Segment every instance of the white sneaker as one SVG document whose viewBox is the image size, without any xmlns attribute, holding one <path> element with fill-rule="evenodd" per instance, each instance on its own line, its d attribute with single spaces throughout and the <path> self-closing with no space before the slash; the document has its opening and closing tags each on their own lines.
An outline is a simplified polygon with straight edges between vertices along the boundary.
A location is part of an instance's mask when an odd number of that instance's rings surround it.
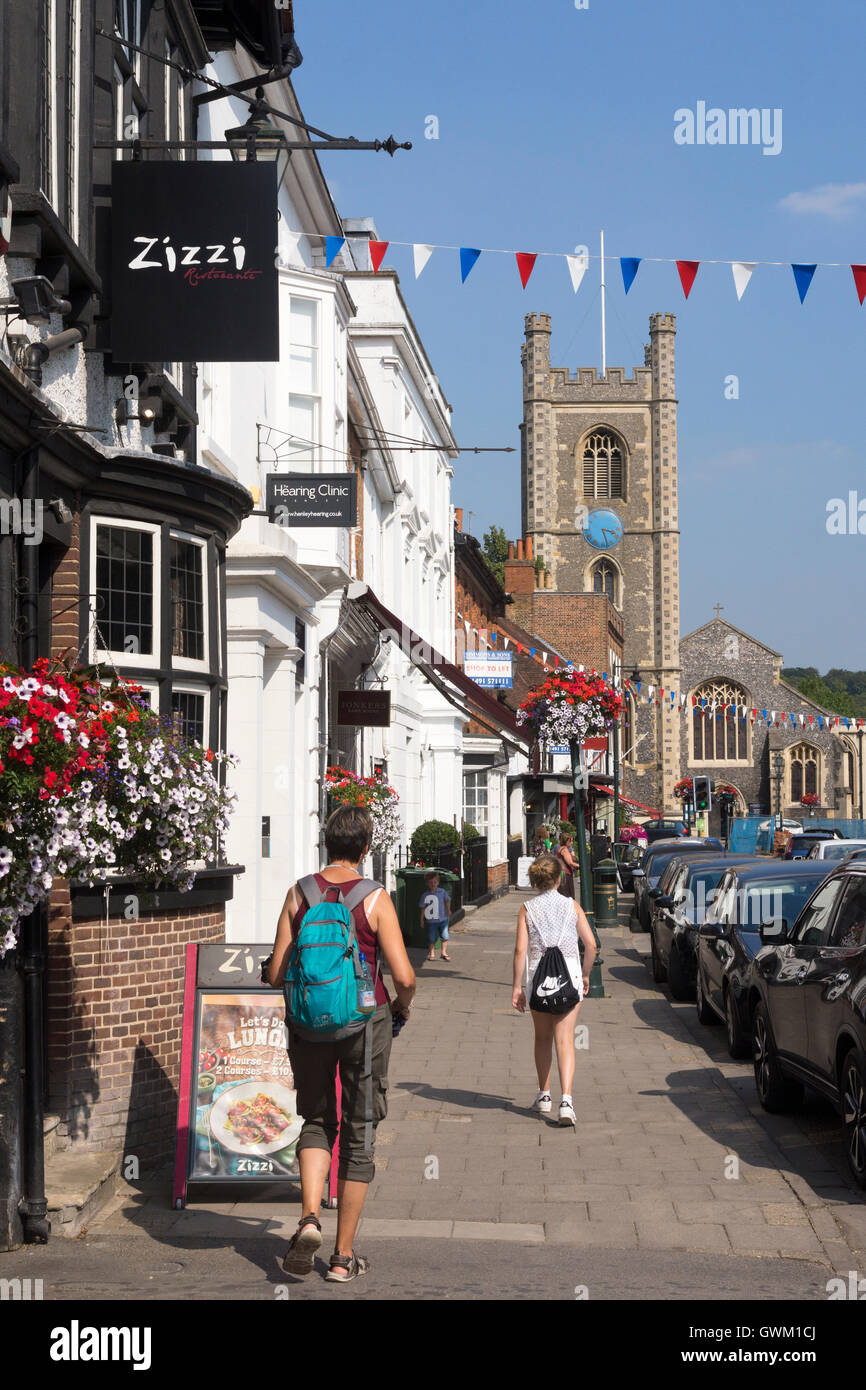
<svg viewBox="0 0 866 1390">
<path fill-rule="evenodd" d="M 549 1093 L 539 1091 L 538 1095 L 533 1103 L 533 1110 L 539 1114 L 550 1114 L 552 1107 L 552 1101 Z"/>
<path fill-rule="evenodd" d="M 561 1101 L 559 1108 L 558 1123 L 562 1126 L 569 1125 L 575 1128 L 576 1124 L 576 1117 L 575 1112 L 571 1103 L 566 1101 Z"/>
</svg>

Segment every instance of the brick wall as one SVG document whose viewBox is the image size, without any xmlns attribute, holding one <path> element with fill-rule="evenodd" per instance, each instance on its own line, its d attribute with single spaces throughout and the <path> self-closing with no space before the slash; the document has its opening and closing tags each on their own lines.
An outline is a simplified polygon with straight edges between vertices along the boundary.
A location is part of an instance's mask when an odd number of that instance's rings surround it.
<svg viewBox="0 0 866 1390">
<path fill-rule="evenodd" d="M 115 916 L 110 919 L 71 921 L 68 887 L 61 881 L 52 892 L 49 911 L 46 1037 L 49 1085 L 48 1110 L 61 1116 L 61 1142 L 88 1150 L 109 1150 L 136 1155 L 144 1167 L 167 1161 L 173 1156 L 180 1058 L 185 947 L 188 942 L 218 942 L 225 939 L 224 907 L 220 904 L 209 911 L 196 908 L 185 914 L 176 910 L 145 913 L 135 920 Z"/>
<path fill-rule="evenodd" d="M 53 573 L 51 605 L 51 656 L 56 657 L 68 655 L 74 660 L 79 646 L 79 610 L 80 592 L 88 587 L 86 581 L 82 583 L 80 575 L 80 494 L 58 491 L 73 511 L 73 519 L 70 525 L 70 543 Z M 85 650 L 82 654 L 82 660 L 86 662 L 89 656 Z"/>
<path fill-rule="evenodd" d="M 499 893 L 507 889 L 508 885 L 508 860 L 497 863 L 488 864 L 488 891 L 494 893 Z"/>
</svg>

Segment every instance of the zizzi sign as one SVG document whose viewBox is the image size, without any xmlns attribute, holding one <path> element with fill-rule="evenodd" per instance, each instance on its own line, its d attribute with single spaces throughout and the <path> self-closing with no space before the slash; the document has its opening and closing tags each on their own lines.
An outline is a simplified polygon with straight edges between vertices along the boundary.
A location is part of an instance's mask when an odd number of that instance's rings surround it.
<svg viewBox="0 0 866 1390">
<path fill-rule="evenodd" d="M 118 162 L 112 165 L 111 351 L 120 362 L 207 361 L 276 361 L 279 357 L 278 288 L 273 252 L 277 234 L 276 171 L 271 162 Z"/>
<path fill-rule="evenodd" d="M 354 473 L 322 474 L 283 473 L 266 475 L 266 505 L 270 521 L 289 526 L 323 526 L 354 527 L 357 523 L 357 477 Z"/>
</svg>

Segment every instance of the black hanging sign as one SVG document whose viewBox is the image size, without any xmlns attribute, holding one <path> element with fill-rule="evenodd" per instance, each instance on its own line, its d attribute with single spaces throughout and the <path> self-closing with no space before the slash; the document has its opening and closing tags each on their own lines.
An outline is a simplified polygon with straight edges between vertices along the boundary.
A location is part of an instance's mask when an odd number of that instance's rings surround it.
<svg viewBox="0 0 866 1390">
<path fill-rule="evenodd" d="M 118 161 L 112 167 L 111 351 L 120 362 L 209 361 L 275 361 L 279 359 L 278 279 L 276 263 L 277 227 L 276 166 L 268 162 Z"/>
<path fill-rule="evenodd" d="M 268 473 L 266 477 L 266 507 L 271 521 L 288 526 L 352 527 L 357 526 L 357 475 L 353 473 L 310 474 L 306 473 Z"/>
</svg>

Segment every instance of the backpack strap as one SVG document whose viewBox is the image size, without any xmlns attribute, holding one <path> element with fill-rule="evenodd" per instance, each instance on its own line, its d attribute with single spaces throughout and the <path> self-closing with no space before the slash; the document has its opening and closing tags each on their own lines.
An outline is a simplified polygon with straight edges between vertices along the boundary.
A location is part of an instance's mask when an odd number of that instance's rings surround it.
<svg viewBox="0 0 866 1390">
<path fill-rule="evenodd" d="M 325 894 L 314 875 L 308 875 L 298 880 L 298 886 L 309 909 L 324 901 Z"/>
<path fill-rule="evenodd" d="M 350 913 L 363 902 L 365 898 L 377 890 L 382 889 L 382 885 L 375 880 L 362 878 L 347 891 L 342 893 L 344 904 Z"/>
</svg>

